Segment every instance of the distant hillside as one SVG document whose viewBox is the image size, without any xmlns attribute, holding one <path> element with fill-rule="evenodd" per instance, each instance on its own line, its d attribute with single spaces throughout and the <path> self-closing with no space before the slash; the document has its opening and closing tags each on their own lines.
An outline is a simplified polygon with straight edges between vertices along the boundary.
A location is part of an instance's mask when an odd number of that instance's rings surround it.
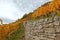
<svg viewBox="0 0 60 40">
<path fill-rule="evenodd" d="M 29 13 L 30 14 L 25 14 L 21 19 L 15 20 L 17 21 L 12 23 L 6 24 L 4 24 L 0 25 L 0 40 L 10 40 L 10 39 L 13 40 L 17 40 L 17 38 L 21 38 L 24 37 L 24 31 L 25 33 L 24 26 L 23 25 L 24 21 L 31 20 L 35 20 L 41 18 L 41 16 L 47 17 L 45 16 L 49 17 L 49 15 L 51 12 L 55 12 L 56 14 L 56 15 L 60 16 L 60 0 L 54 0 L 50 2 L 48 2 L 35 10 L 34 11 Z M 24 40 L 23 38 L 22 40 Z M 23 34 L 22 35 L 22 33 L 23 33 Z M 19 36 L 20 35 L 22 36 Z M 7 38 L 8 39 L 6 39 L 6 38 Z"/>
</svg>

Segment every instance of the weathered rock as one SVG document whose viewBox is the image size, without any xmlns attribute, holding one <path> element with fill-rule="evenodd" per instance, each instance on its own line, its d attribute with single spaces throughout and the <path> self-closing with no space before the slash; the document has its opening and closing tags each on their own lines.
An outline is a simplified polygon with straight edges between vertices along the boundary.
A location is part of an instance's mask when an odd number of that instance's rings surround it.
<svg viewBox="0 0 60 40">
<path fill-rule="evenodd" d="M 56 30 L 56 32 L 60 32 L 60 26 L 55 26 Z"/>
<path fill-rule="evenodd" d="M 59 25 L 59 21 L 54 21 L 54 25 Z"/>
<path fill-rule="evenodd" d="M 33 22 L 28 21 L 26 25 L 25 23 L 25 33 L 26 35 L 25 34 L 26 38 L 25 36 L 26 40 L 60 40 L 60 34 L 59 36 L 60 32 L 60 22 L 58 17 L 56 16 L 52 16 L 52 17 L 44 19 L 40 19 L 36 21 L 31 21 Z"/>
</svg>

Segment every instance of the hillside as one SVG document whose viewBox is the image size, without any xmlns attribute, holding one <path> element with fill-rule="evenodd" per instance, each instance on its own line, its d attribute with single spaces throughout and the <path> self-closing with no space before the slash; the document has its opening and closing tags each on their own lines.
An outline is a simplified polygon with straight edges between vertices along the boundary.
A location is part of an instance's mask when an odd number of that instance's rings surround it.
<svg viewBox="0 0 60 40">
<path fill-rule="evenodd" d="M 54 0 L 52 1 L 47 3 L 38 8 L 32 12 L 28 13 L 30 14 L 25 14 L 21 19 L 15 20 L 17 21 L 12 23 L 6 24 L 4 24 L 0 25 L 0 40 L 17 40 L 18 39 L 19 40 L 20 37 L 20 40 L 25 40 L 24 38 L 25 34 L 24 36 L 25 33 L 25 31 L 24 28 L 25 30 L 23 23 L 26 21 L 31 20 L 36 21 L 34 20 L 41 19 L 44 15 L 44 18 L 49 18 L 50 16 L 48 15 L 52 14 L 51 15 L 55 13 L 56 13 L 56 15 L 60 16 L 60 0 Z"/>
</svg>

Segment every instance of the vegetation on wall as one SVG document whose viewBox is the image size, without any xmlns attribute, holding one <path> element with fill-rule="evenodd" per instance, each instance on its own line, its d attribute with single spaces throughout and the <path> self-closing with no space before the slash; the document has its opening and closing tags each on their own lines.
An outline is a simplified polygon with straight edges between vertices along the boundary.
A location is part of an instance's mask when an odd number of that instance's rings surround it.
<svg viewBox="0 0 60 40">
<path fill-rule="evenodd" d="M 0 40 L 5 40 L 5 39 L 8 40 L 11 39 L 11 40 L 19 40 L 19 39 L 24 40 L 23 38 L 24 38 L 24 32 L 26 31 L 24 29 L 23 22 L 28 20 L 35 20 L 35 19 L 38 19 L 41 18 L 41 16 L 48 17 L 49 16 L 49 14 L 53 14 L 54 11 L 57 15 L 60 16 L 60 0 L 53 0 L 53 1 L 49 2 L 36 9 L 35 11 L 29 13 L 29 14 L 26 14 L 21 19 L 16 20 L 17 21 L 9 24 L 2 24 L 2 25 L 0 25 Z M 7 39 L 6 38 L 7 38 Z"/>
</svg>

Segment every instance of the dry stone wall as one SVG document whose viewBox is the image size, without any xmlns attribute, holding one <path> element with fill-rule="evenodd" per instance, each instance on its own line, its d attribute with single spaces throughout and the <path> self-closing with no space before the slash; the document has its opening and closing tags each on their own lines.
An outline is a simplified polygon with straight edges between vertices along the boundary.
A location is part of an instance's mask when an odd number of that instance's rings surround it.
<svg viewBox="0 0 60 40">
<path fill-rule="evenodd" d="M 60 40 L 60 16 L 53 16 L 53 17 L 42 19 L 44 18 L 34 21 L 27 21 L 24 23 L 25 31 L 25 40 Z"/>
</svg>

